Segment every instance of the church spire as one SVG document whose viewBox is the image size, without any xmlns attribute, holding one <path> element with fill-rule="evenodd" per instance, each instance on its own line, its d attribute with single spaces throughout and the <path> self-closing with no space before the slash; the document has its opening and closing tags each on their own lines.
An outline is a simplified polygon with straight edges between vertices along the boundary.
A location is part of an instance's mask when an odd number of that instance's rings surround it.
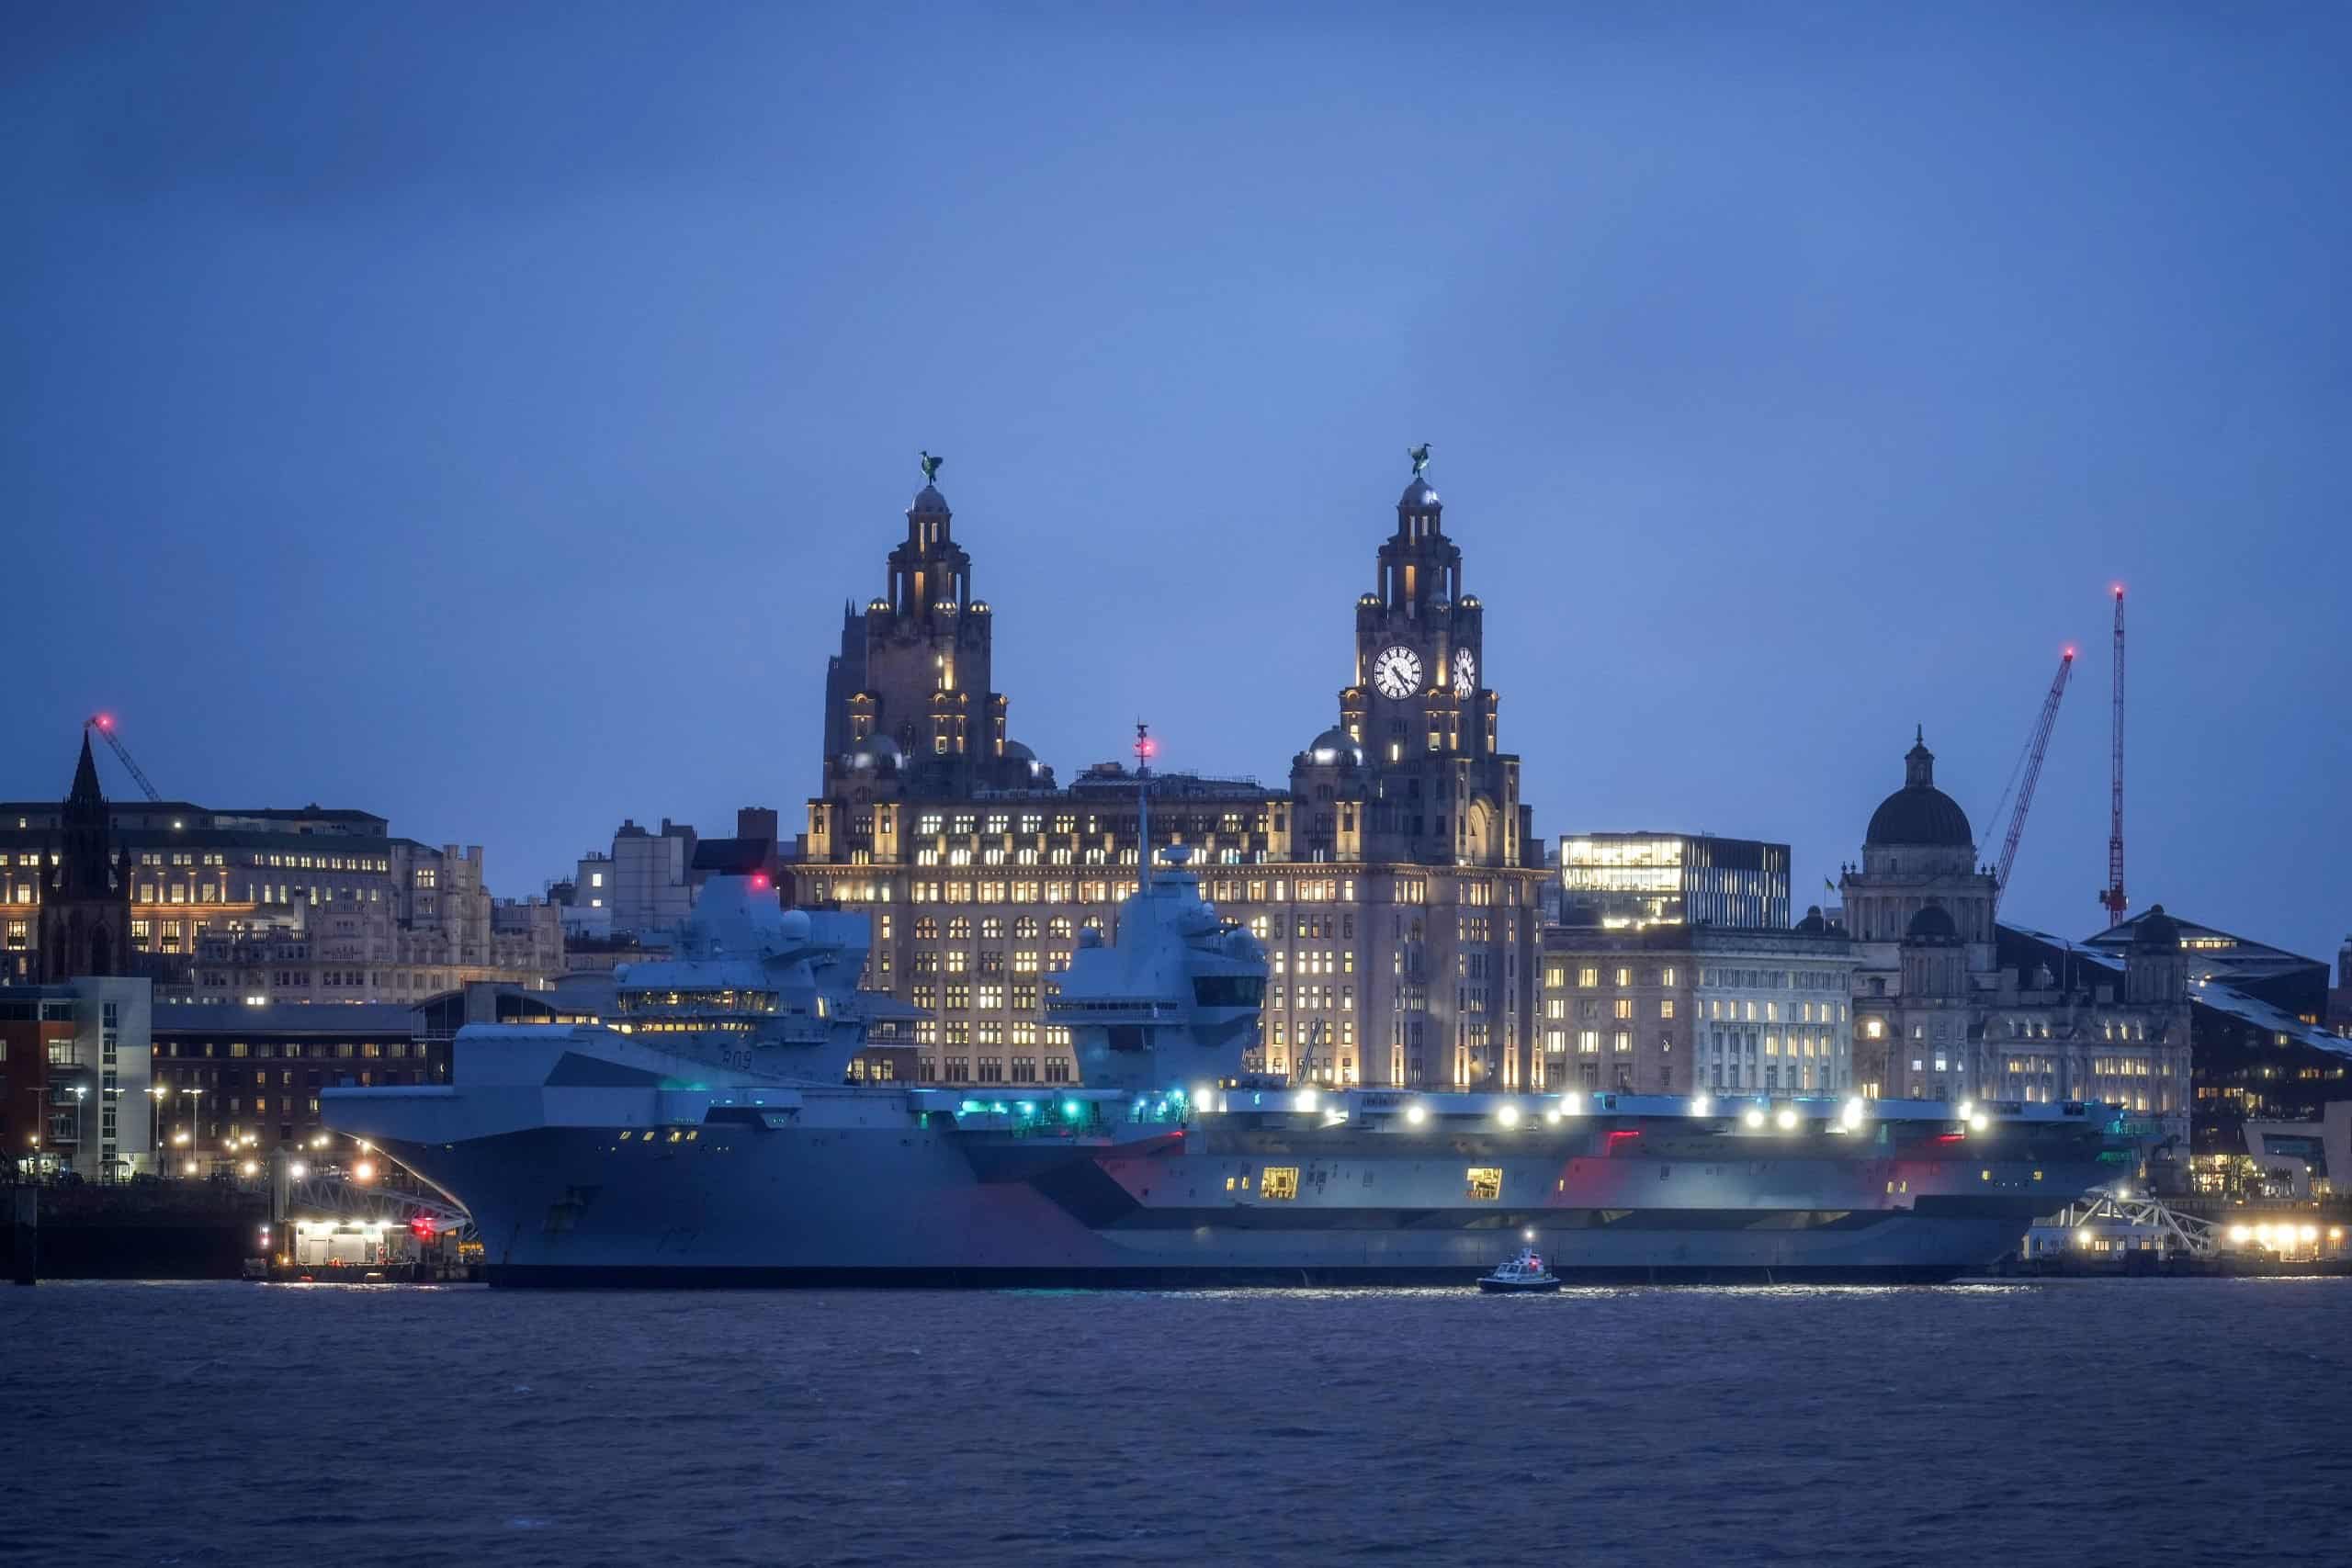
<svg viewBox="0 0 2352 1568">
<path fill-rule="evenodd" d="M 68 815 L 103 808 L 104 799 L 100 787 L 88 733 L 86 728 L 83 735 L 79 759 L 72 786 L 64 804 Z"/>
<path fill-rule="evenodd" d="M 42 982 L 126 974 L 130 956 L 129 860 L 115 853 L 109 810 L 101 791 L 88 730 L 85 727 L 73 784 L 59 814 L 59 830 L 52 841 L 55 865 L 47 877 L 40 908 L 39 975 Z"/>
</svg>

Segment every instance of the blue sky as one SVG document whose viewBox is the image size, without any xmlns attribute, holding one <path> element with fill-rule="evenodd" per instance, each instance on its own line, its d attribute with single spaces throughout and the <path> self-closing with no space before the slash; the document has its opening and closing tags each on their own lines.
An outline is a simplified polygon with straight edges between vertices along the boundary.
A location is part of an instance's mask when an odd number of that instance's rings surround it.
<svg viewBox="0 0 2352 1568">
<path fill-rule="evenodd" d="M 0 190 L 16 218 L 0 291 L 11 680 L 0 683 L 0 795 L 62 794 L 81 716 L 107 706 L 164 793 L 209 803 L 364 806 L 418 839 L 485 843 L 497 890 L 532 892 L 628 814 L 727 829 L 741 804 L 797 808 L 818 781 L 820 676 L 842 599 L 872 595 L 929 447 L 990 603 L 1013 730 L 1068 776 L 1151 717 L 1170 764 L 1281 778 L 1349 678 L 1350 622 L 1417 441 L 1429 440 L 1540 829 L 1679 826 L 1792 840 L 1803 895 L 1849 856 L 1919 723 L 1980 838 L 2064 643 L 2084 649 L 2004 912 L 2075 935 L 2095 927 L 2106 859 L 2109 582 L 2131 587 L 2130 889 L 2195 917 L 2328 956 L 2352 925 L 2347 543 L 2352 18 L 2339 6 L 17 6 L 0 16 Z"/>
</svg>

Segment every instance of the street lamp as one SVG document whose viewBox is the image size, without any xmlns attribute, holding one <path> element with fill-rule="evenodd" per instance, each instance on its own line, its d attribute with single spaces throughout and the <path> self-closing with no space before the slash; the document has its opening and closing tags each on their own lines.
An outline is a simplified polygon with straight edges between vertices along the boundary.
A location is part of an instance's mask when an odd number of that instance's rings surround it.
<svg viewBox="0 0 2352 1568">
<path fill-rule="evenodd" d="M 189 1102 L 188 1118 L 188 1142 L 191 1146 L 190 1153 L 194 1153 L 198 1099 L 205 1091 L 202 1088 L 184 1088 L 181 1091 Z M 196 1160 L 190 1159 L 187 1164 L 186 1174 L 192 1176 L 196 1173 Z"/>
<path fill-rule="evenodd" d="M 172 1091 L 169 1084 L 151 1084 L 145 1091 L 153 1100 L 151 1128 L 151 1149 L 154 1151 L 153 1168 L 156 1174 L 161 1176 L 164 1169 L 162 1153 L 165 1141 L 164 1134 L 164 1102 Z"/>
</svg>

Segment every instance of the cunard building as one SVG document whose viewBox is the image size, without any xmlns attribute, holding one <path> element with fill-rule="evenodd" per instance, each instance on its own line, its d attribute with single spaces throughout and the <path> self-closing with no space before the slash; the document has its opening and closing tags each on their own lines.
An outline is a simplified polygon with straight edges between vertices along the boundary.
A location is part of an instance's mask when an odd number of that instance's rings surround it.
<svg viewBox="0 0 2352 1568">
<path fill-rule="evenodd" d="M 990 604 L 974 595 L 971 562 L 936 485 L 927 483 L 906 513 L 906 538 L 889 554 L 887 592 L 845 614 L 841 649 L 828 666 L 823 792 L 810 802 L 797 896 L 804 903 L 865 907 L 876 921 L 869 980 L 932 1015 L 919 1032 L 918 1073 L 935 1082 L 1055 1084 L 1075 1077 L 1068 1036 L 1041 1021 L 1043 1002 L 1085 930 L 1113 936 L 1117 907 L 1137 883 L 1147 795 L 1150 844 L 1188 846 L 1208 897 L 1265 942 L 1272 966 L 1257 1057 L 1263 1070 L 1333 1084 L 1539 1088 L 1546 1076 L 1533 1031 L 1542 852 L 1520 797 L 1519 759 L 1499 750 L 1497 694 L 1486 682 L 1481 602 L 1464 591 L 1463 551 L 1443 531 L 1442 501 L 1419 472 L 1425 448 L 1375 558 L 1373 587 L 1357 599 L 1334 721 L 1292 759 L 1288 787 L 1151 771 L 1144 746 L 1136 768 L 1094 767 L 1065 787 L 1008 731 L 1008 699 L 992 686 Z"/>
</svg>

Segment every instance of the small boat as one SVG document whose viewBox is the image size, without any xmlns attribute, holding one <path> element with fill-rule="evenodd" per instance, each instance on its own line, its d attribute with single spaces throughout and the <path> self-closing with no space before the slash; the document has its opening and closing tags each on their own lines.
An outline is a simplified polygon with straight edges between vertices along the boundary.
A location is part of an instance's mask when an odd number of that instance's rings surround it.
<svg viewBox="0 0 2352 1568">
<path fill-rule="evenodd" d="M 1555 1292 L 1562 1282 L 1545 1268 L 1543 1258 L 1531 1247 L 1523 1247 L 1516 1256 L 1476 1281 L 1479 1291 L 1489 1293 Z"/>
</svg>

